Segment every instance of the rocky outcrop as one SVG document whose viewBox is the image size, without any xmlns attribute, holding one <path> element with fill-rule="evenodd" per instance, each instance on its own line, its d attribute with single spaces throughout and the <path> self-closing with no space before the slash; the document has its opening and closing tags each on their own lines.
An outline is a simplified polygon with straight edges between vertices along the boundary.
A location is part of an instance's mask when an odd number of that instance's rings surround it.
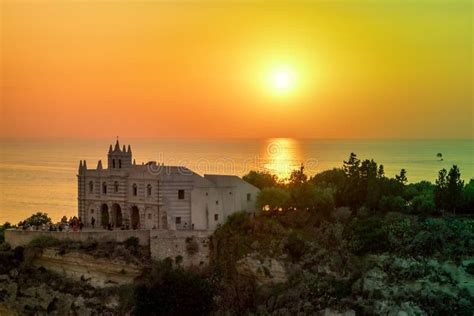
<svg viewBox="0 0 474 316">
<path fill-rule="evenodd" d="M 27 314 L 36 315 L 112 315 L 116 314 L 117 303 L 109 303 L 114 301 L 118 303 L 118 298 L 112 295 L 108 296 L 106 300 L 102 300 L 96 297 L 93 291 L 80 290 L 81 294 L 76 295 L 60 289 L 45 282 L 37 282 L 32 278 L 28 278 L 21 277 L 11 272 L 17 270 L 12 270 L 9 275 L 0 275 L 0 315 L 23 315 Z M 56 283 L 53 279 L 51 283 Z"/>
<path fill-rule="evenodd" d="M 425 315 L 431 312 L 425 307 L 433 308 L 433 311 L 439 311 L 440 307 L 453 308 L 459 310 L 468 310 L 474 308 L 474 295 L 473 291 L 474 277 L 466 272 L 462 265 L 458 265 L 450 261 L 441 262 L 434 259 L 418 259 L 383 256 L 367 256 L 367 264 L 372 267 L 363 273 L 362 277 L 355 281 L 352 286 L 352 293 L 361 302 L 365 301 L 371 304 L 363 303 L 359 305 L 371 305 L 370 309 L 364 311 L 364 313 L 370 313 L 392 315 Z M 418 302 L 424 303 L 424 308 L 420 307 Z M 429 301 L 432 306 L 425 306 Z M 471 262 L 469 258 L 464 262 Z M 435 306 L 439 303 L 443 306 Z"/>
<path fill-rule="evenodd" d="M 254 278 L 259 285 L 265 285 L 272 284 L 283 283 L 287 281 L 287 275 L 286 271 L 284 267 L 280 262 L 275 259 L 266 257 L 262 257 L 255 253 L 247 256 L 236 263 L 236 270 L 240 275 L 249 277 Z"/>
<path fill-rule="evenodd" d="M 95 287 L 105 287 L 132 283 L 142 272 L 142 267 L 133 264 L 127 263 L 117 260 L 101 258 L 96 258 L 90 255 L 76 251 L 72 251 L 65 253 L 61 253 L 59 249 L 49 248 L 41 250 L 41 253 L 37 254 L 33 260 L 33 266 L 42 267 L 46 269 L 60 274 L 78 281 L 84 281 Z"/>
</svg>

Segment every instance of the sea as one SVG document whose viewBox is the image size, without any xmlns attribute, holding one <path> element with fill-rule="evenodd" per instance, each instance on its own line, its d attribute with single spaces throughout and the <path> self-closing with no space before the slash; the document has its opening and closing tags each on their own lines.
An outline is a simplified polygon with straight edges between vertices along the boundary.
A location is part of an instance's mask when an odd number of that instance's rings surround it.
<svg viewBox="0 0 474 316">
<path fill-rule="evenodd" d="M 462 179 L 467 182 L 474 177 L 474 140 L 333 140 L 278 138 L 270 139 L 228 139 L 224 140 L 194 139 L 133 139 L 118 139 L 121 146 L 130 144 L 136 164 L 142 164 L 152 160 L 166 165 L 185 166 L 199 174 L 229 174 L 241 176 L 252 170 L 266 170 L 277 175 L 282 179 L 287 178 L 291 171 L 303 165 L 308 175 L 313 175 L 324 170 L 342 166 L 352 151 L 361 159 L 373 159 L 378 163 L 384 165 L 386 175 L 392 177 L 399 173 L 401 168 L 407 169 L 408 182 L 417 182 L 423 180 L 434 182 L 440 169 L 457 165 L 460 169 Z M 55 221 L 59 220 L 63 215 L 72 216 L 77 214 L 77 173 L 80 160 L 86 160 L 88 168 L 96 168 L 99 159 L 106 168 L 108 147 L 115 144 L 116 139 L 0 139 L 0 223 L 9 222 L 15 224 L 37 211 L 46 212 Z"/>
</svg>

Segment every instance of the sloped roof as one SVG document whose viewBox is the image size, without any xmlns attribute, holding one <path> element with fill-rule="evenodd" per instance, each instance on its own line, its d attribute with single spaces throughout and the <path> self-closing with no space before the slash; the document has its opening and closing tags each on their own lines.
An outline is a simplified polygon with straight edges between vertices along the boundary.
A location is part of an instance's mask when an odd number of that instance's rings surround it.
<svg viewBox="0 0 474 316">
<path fill-rule="evenodd" d="M 205 174 L 204 177 L 205 178 L 212 182 L 218 187 L 233 187 L 243 183 L 245 184 L 253 187 L 254 186 L 250 184 L 239 177 L 234 175 L 217 175 Z"/>
</svg>

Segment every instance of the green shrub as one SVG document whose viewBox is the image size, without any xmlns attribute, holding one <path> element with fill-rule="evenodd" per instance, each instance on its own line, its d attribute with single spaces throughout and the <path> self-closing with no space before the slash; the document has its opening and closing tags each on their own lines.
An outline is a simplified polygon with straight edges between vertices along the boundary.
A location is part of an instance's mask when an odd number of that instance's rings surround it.
<svg viewBox="0 0 474 316">
<path fill-rule="evenodd" d="M 0 250 L 0 274 L 4 274 L 8 273 L 11 269 L 16 268 L 23 260 L 23 247 L 17 247 L 13 250 L 8 247 L 5 247 Z"/>
<path fill-rule="evenodd" d="M 0 243 L 1 245 L 4 241 L 4 234 L 5 230 L 10 228 L 13 227 L 9 222 L 7 222 L 2 225 L 0 225 Z"/>
<path fill-rule="evenodd" d="M 387 231 L 384 222 L 381 218 L 374 216 L 362 219 L 356 219 L 347 225 L 345 235 L 351 249 L 355 254 L 376 253 L 383 252 L 389 250 L 389 243 Z"/>
<path fill-rule="evenodd" d="M 139 248 L 139 238 L 133 236 L 128 238 L 123 243 L 126 248 L 133 251 L 137 252 Z"/>
<path fill-rule="evenodd" d="M 406 202 L 402 197 L 398 196 L 383 196 L 380 200 L 379 205 L 379 209 L 380 209 L 385 212 L 404 212 L 406 209 Z"/>
<path fill-rule="evenodd" d="M 179 255 L 175 257 L 175 264 L 179 265 L 180 264 L 183 262 L 183 256 Z"/>
<path fill-rule="evenodd" d="M 290 256 L 294 262 L 298 261 L 305 253 L 307 249 L 306 244 L 304 240 L 301 235 L 293 231 L 288 235 L 287 243 L 285 245 L 285 249 L 286 251 Z"/>
<path fill-rule="evenodd" d="M 467 272 L 472 275 L 474 275 L 474 263 L 469 263 L 466 268 L 466 272 Z"/>
<path fill-rule="evenodd" d="M 420 195 L 413 198 L 411 208 L 413 213 L 416 214 L 425 215 L 429 215 L 437 213 L 436 204 L 435 206 L 434 200 L 432 196 L 422 195 Z"/>
</svg>

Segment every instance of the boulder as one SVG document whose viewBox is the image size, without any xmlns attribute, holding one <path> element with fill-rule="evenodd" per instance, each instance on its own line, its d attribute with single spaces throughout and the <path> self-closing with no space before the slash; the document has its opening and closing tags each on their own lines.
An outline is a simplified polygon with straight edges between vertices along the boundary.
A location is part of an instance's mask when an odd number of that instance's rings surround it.
<svg viewBox="0 0 474 316">
<path fill-rule="evenodd" d="M 259 285 L 282 283 L 286 282 L 288 280 L 286 271 L 284 267 L 280 262 L 275 259 L 266 257 L 260 259 L 258 255 L 250 255 L 236 262 L 236 267 L 237 271 L 240 275 L 249 277 L 254 278 Z"/>
</svg>

